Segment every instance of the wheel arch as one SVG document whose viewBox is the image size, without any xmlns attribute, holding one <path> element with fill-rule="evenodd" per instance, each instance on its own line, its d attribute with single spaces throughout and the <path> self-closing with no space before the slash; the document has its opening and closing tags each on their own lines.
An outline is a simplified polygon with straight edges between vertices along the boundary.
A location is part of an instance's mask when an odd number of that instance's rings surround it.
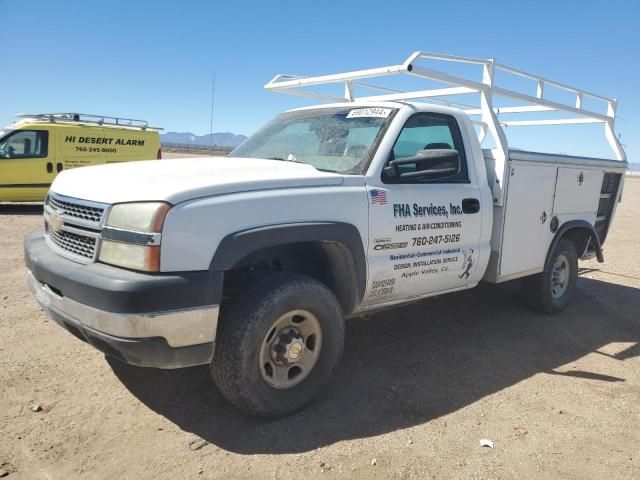
<svg viewBox="0 0 640 480">
<path fill-rule="evenodd" d="M 227 235 L 220 243 L 210 263 L 210 270 L 228 272 L 242 267 L 255 265 L 268 257 L 293 260 L 285 263 L 283 270 L 306 274 L 322 281 L 334 292 L 345 314 L 351 313 L 363 298 L 366 286 L 366 260 L 363 242 L 360 233 L 354 225 L 341 222 L 304 222 L 256 227 Z"/>
<path fill-rule="evenodd" d="M 593 226 L 588 222 L 584 220 L 572 220 L 562 224 L 556 233 L 549 247 L 545 261 L 544 268 L 548 268 L 548 263 L 554 250 L 561 239 L 566 238 L 571 241 L 575 246 L 578 258 L 582 257 L 589 247 L 591 243 L 595 251 L 598 262 L 603 264 L 604 260 L 601 243 L 598 236 Z"/>
</svg>

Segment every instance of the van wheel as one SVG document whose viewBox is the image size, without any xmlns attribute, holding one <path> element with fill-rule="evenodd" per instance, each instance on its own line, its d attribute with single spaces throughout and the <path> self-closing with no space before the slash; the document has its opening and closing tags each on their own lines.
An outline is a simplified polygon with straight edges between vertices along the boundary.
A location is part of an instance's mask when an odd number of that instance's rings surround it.
<svg viewBox="0 0 640 480">
<path fill-rule="evenodd" d="M 294 413 L 312 402 L 328 382 L 342 355 L 344 340 L 344 323 L 341 308 L 335 296 L 324 284 L 303 275 L 284 273 L 269 273 L 250 283 L 221 313 L 211 371 L 213 379 L 219 390 L 231 403 L 250 415 L 266 417 L 281 417 Z"/>
<path fill-rule="evenodd" d="M 543 272 L 523 279 L 522 285 L 524 297 L 531 308 L 544 313 L 553 314 L 561 312 L 569 303 L 574 291 L 578 275 L 578 264 L 576 250 L 574 245 L 569 239 L 561 239 L 552 253 Z"/>
</svg>

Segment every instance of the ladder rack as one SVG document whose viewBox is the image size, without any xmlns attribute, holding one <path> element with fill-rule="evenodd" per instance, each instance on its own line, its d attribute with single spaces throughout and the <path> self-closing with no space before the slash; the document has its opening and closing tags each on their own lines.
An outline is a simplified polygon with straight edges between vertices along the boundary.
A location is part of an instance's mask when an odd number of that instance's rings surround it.
<svg viewBox="0 0 640 480">
<path fill-rule="evenodd" d="M 127 118 L 69 112 L 67 113 L 51 113 L 29 114 L 17 114 L 16 117 L 26 119 L 44 121 L 66 123 L 79 123 L 118 126 L 125 127 L 138 128 L 144 130 L 148 129 L 159 130 L 163 130 L 162 128 L 154 127 L 150 127 L 147 121 Z"/>
<path fill-rule="evenodd" d="M 267 90 L 334 102 L 366 102 L 426 100 L 458 108 L 471 115 L 474 123 L 479 126 L 479 139 L 482 144 L 488 132 L 493 138 L 496 148 L 492 150 L 492 156 L 495 161 L 496 183 L 493 187 L 495 205 L 503 205 L 505 173 L 508 156 L 508 146 L 503 127 L 584 124 L 603 124 L 606 139 L 617 160 L 626 161 L 626 155 L 614 132 L 617 99 L 606 97 L 498 63 L 493 59 L 485 59 L 417 51 L 399 64 L 375 68 L 318 76 L 301 76 L 278 74 L 264 86 Z M 409 76 L 437 83 L 439 88 L 428 88 L 417 90 L 402 90 L 371 82 L 393 76 Z M 522 78 L 532 81 L 535 92 L 516 91 L 497 85 L 495 75 L 497 71 L 508 75 Z M 464 64 L 475 66 L 481 74 L 479 80 L 449 73 L 431 66 L 435 63 Z M 546 87 L 551 87 L 562 92 L 572 94 L 576 100 L 572 104 L 549 99 L 545 94 Z M 339 85 L 345 89 L 342 97 L 308 90 L 308 86 Z M 479 95 L 479 103 L 473 105 L 450 99 L 458 95 Z M 497 120 L 500 114 L 519 114 L 529 118 L 514 120 Z M 514 106 L 497 107 L 494 101 L 497 97 L 515 102 Z M 376 90 L 376 95 L 355 96 L 355 89 Z M 584 99 L 589 99 L 600 106 L 604 113 L 585 106 Z M 556 112 L 569 113 L 570 117 L 558 118 Z"/>
</svg>

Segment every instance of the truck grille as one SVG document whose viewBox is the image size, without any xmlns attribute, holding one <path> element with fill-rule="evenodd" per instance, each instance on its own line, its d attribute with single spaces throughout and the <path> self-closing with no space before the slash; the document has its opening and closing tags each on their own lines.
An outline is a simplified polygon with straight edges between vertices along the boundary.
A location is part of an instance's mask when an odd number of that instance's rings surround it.
<svg viewBox="0 0 640 480">
<path fill-rule="evenodd" d="M 77 234 L 62 230 L 56 232 L 47 225 L 46 226 L 46 232 L 52 242 L 61 249 L 72 254 L 91 260 L 95 259 L 97 239 Z"/>
<path fill-rule="evenodd" d="M 52 192 L 45 201 L 44 211 L 45 225 L 45 237 L 49 246 L 60 255 L 64 257 L 80 263 L 90 263 L 96 260 L 99 248 L 101 230 L 108 210 L 108 205 L 58 195 Z"/>
<path fill-rule="evenodd" d="M 69 217 L 97 224 L 101 222 L 105 209 L 100 207 L 85 205 L 62 200 L 52 195 L 49 199 L 48 203 L 52 208 L 56 210 L 59 215 L 65 215 Z"/>
</svg>

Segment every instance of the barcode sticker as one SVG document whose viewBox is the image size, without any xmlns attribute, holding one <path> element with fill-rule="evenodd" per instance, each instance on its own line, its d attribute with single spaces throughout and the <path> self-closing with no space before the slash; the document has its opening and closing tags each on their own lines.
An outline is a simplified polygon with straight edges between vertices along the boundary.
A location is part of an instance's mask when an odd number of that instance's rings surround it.
<svg viewBox="0 0 640 480">
<path fill-rule="evenodd" d="M 347 119 L 352 118 L 387 118 L 391 112 L 391 109 L 387 108 L 363 108 L 359 109 L 355 109 L 350 111 L 346 117 Z"/>
</svg>

